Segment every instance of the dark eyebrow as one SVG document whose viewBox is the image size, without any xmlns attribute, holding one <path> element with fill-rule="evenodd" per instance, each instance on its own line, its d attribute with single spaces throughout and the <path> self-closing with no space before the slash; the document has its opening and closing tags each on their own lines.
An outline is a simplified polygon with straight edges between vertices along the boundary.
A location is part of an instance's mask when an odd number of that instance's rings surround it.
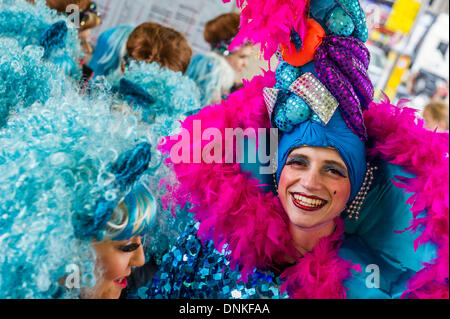
<svg viewBox="0 0 450 319">
<path fill-rule="evenodd" d="M 292 151 L 288 156 L 288 158 L 293 157 L 301 157 L 309 160 L 309 157 L 303 154 L 299 154 L 294 152 L 296 151 Z"/>
<path fill-rule="evenodd" d="M 334 165 L 335 165 L 341 168 L 347 173 L 348 173 L 347 170 L 346 166 L 341 164 L 342 163 L 335 161 L 331 160 L 327 160 L 326 159 L 325 164 Z"/>
<path fill-rule="evenodd" d="M 299 159 L 303 159 L 307 161 L 308 162 L 310 162 L 309 157 L 305 155 L 301 154 L 300 154 L 293 153 L 289 154 L 286 160 L 287 163 L 289 160 L 294 158 Z"/>
<path fill-rule="evenodd" d="M 331 160 L 327 160 L 323 162 L 325 163 L 323 164 L 330 165 L 335 165 L 342 169 L 347 175 L 348 173 L 346 166 L 339 162 Z M 288 156 L 287 160 L 291 159 L 292 158 L 303 158 L 307 160 L 308 161 L 310 161 L 308 156 L 303 154 L 300 154 L 293 152 Z"/>
</svg>

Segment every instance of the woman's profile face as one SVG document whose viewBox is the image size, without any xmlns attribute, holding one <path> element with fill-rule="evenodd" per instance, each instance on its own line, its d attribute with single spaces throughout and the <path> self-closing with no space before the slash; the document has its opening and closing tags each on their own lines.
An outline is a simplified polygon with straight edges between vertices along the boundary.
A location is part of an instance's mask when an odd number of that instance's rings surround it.
<svg viewBox="0 0 450 319">
<path fill-rule="evenodd" d="M 116 299 L 120 297 L 121 292 L 127 285 L 127 278 L 131 273 L 131 267 L 139 267 L 145 264 L 145 258 L 140 238 L 138 235 L 128 240 L 118 241 L 106 240 L 99 242 L 94 242 L 93 246 L 97 256 L 97 266 L 100 270 L 101 276 L 98 280 L 98 284 L 94 289 L 92 295 L 88 296 L 89 298 L 102 299 Z"/>
<path fill-rule="evenodd" d="M 252 47 L 247 45 L 242 47 L 239 50 L 232 53 L 226 57 L 226 59 L 231 66 L 237 73 L 241 73 L 247 66 L 248 64 L 248 60 L 250 56 L 252 51 Z"/>
<path fill-rule="evenodd" d="M 346 166 L 339 154 L 336 150 L 328 148 L 316 147 L 300 147 L 293 150 L 289 155 L 280 176 L 278 188 L 278 192 L 280 200 L 288 216 L 291 223 L 302 228 L 310 228 L 332 220 L 343 211 L 350 197 L 351 191 L 351 186 Z"/>
</svg>

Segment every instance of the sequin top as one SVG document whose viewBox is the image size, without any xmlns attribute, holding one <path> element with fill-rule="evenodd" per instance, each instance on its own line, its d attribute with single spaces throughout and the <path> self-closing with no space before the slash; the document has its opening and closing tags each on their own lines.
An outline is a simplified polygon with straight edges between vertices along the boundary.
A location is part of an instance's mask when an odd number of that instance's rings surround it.
<svg viewBox="0 0 450 319">
<path fill-rule="evenodd" d="M 247 283 L 239 280 L 241 272 L 231 270 L 225 255 L 215 249 L 212 241 L 206 241 L 203 246 L 196 234 L 199 224 L 191 224 L 180 237 L 176 245 L 171 248 L 169 252 L 163 256 L 160 268 L 155 275 L 152 281 L 134 291 L 129 291 L 127 297 L 133 299 L 254 299 L 288 299 L 287 293 L 280 294 L 281 281 L 275 273 L 269 270 L 256 270 L 249 277 Z"/>
</svg>

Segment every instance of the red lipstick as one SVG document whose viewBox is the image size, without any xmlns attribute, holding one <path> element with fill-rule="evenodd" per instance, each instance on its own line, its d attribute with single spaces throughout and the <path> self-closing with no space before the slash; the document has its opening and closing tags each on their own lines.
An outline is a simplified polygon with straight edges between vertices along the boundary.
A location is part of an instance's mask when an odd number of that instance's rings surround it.
<svg viewBox="0 0 450 319">
<path fill-rule="evenodd" d="M 114 280 L 114 284 L 115 283 L 121 287 L 123 289 L 127 287 L 127 278 L 125 277 L 121 278 L 123 279 L 118 280 Z"/>
<path fill-rule="evenodd" d="M 320 209 L 326 205 L 327 203 L 327 201 L 319 197 L 311 195 L 307 195 L 302 193 L 291 193 L 292 197 L 292 200 L 295 206 L 303 210 L 308 211 L 315 211 Z M 318 200 L 322 202 L 322 204 L 317 206 L 306 206 L 302 204 L 297 200 L 296 199 L 294 195 L 302 196 L 303 197 L 314 200 Z"/>
</svg>

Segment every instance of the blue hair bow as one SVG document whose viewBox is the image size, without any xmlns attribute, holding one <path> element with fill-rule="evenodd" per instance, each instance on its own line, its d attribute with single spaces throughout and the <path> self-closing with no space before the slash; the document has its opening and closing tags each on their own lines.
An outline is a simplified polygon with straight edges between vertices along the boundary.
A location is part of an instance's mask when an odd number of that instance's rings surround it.
<svg viewBox="0 0 450 319">
<path fill-rule="evenodd" d="M 124 192 L 128 186 L 132 185 L 144 171 L 146 171 L 151 160 L 151 145 L 145 142 L 138 145 L 134 149 L 122 154 L 115 163 L 111 165 L 110 170 L 115 176 L 115 182 L 108 185 L 105 189 L 105 194 L 109 191 L 117 193 L 117 188 L 119 193 L 111 200 L 106 199 L 104 195 L 97 202 L 94 214 L 86 216 L 74 215 L 75 220 L 73 224 L 76 225 L 76 234 L 81 238 L 85 238 L 91 236 L 95 236 L 98 241 L 102 241 L 102 231 L 105 227 L 119 201 L 119 194 Z"/>
<path fill-rule="evenodd" d="M 156 102 L 155 98 L 145 91 L 144 89 L 132 82 L 123 78 L 119 82 L 118 92 L 123 95 L 126 102 L 130 104 L 134 103 L 138 105 L 143 107 L 148 108 Z"/>
<path fill-rule="evenodd" d="M 65 21 L 61 20 L 53 24 L 47 28 L 43 33 L 40 40 L 40 45 L 45 49 L 44 58 L 49 57 L 52 51 L 56 49 L 64 48 L 66 44 L 66 40 L 68 31 L 67 25 Z"/>
</svg>

